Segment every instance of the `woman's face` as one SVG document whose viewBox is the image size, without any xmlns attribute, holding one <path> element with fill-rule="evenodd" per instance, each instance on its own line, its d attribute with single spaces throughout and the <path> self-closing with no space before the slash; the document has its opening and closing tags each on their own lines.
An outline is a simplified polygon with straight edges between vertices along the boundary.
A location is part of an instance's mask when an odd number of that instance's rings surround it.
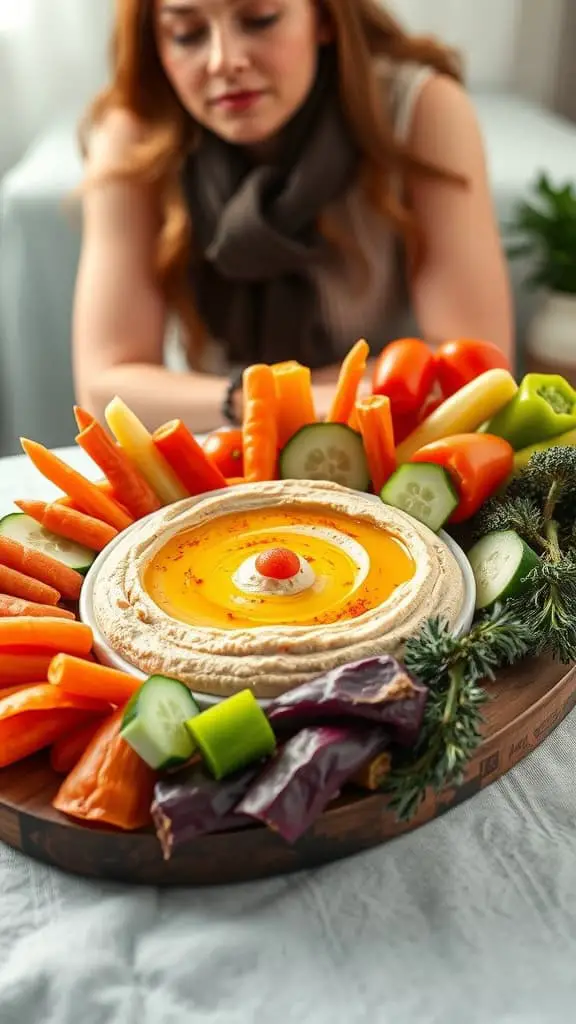
<svg viewBox="0 0 576 1024">
<path fill-rule="evenodd" d="M 254 145 L 270 139 L 288 122 L 305 100 L 312 86 L 316 72 L 318 48 L 323 36 L 315 0 L 155 0 L 159 52 L 166 74 L 184 106 L 195 120 L 228 142 L 241 145 Z"/>
</svg>

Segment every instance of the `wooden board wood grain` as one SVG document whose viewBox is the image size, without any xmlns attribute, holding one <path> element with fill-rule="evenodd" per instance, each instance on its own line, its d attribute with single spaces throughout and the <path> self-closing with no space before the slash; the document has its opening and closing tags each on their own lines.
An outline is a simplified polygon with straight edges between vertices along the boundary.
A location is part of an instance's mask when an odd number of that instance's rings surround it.
<svg viewBox="0 0 576 1024">
<path fill-rule="evenodd" d="M 86 828 L 68 820 L 50 806 L 61 779 L 52 772 L 44 754 L 0 772 L 0 839 L 32 857 L 72 873 L 127 882 L 162 885 L 193 885 L 222 884 L 286 873 L 346 857 L 389 840 L 404 832 L 418 827 L 468 799 L 503 775 L 545 740 L 555 727 L 576 707 L 576 671 L 544 659 L 531 660 L 501 674 L 489 688 L 492 698 L 485 712 L 485 739 L 469 766 L 463 785 L 428 797 L 413 822 L 399 825 L 382 795 L 367 795 L 353 790 L 324 813 L 311 831 L 292 847 L 266 828 L 256 827 L 201 838 L 179 849 L 167 863 L 163 859 L 158 841 L 152 830 L 126 834 L 100 828 Z"/>
</svg>

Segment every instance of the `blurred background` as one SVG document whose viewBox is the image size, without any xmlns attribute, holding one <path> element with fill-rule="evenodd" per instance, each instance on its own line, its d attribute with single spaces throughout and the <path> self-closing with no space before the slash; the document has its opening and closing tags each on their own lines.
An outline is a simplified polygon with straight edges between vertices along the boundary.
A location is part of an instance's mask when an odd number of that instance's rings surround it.
<svg viewBox="0 0 576 1024">
<path fill-rule="evenodd" d="M 70 334 L 71 305 L 80 241 L 80 221 L 68 196 L 80 182 L 81 167 L 76 140 L 77 119 L 92 94 L 105 82 L 113 0 L 0 0 L 0 455 L 19 451 L 18 436 L 23 433 L 53 447 L 73 440 Z M 544 172 L 548 175 L 549 233 L 558 239 L 558 217 L 566 238 L 566 223 L 572 217 L 570 238 L 575 241 L 576 210 L 568 203 L 565 187 L 576 178 L 576 3 L 572 0 L 394 0 L 388 5 L 415 31 L 435 34 L 462 50 L 467 79 L 482 124 L 498 216 L 503 230 L 522 199 L 530 199 L 537 177 Z M 527 286 L 531 257 L 510 263 L 514 286 L 518 352 L 522 361 L 531 342 L 536 358 L 543 322 L 576 349 L 576 253 L 572 247 L 572 279 L 558 298 L 551 277 L 544 309 L 541 297 Z"/>
</svg>

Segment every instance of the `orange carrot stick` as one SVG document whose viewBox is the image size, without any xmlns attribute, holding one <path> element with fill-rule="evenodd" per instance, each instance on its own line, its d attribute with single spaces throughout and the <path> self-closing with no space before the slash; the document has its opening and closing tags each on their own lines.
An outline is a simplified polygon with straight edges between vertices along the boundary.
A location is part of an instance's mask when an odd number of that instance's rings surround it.
<svg viewBox="0 0 576 1024">
<path fill-rule="evenodd" d="M 390 400 L 387 396 L 379 395 L 373 395 L 356 401 L 356 408 L 359 424 L 374 491 L 377 495 L 396 468 L 396 457 L 393 424 L 391 412 Z"/>
<path fill-rule="evenodd" d="M 362 338 L 351 349 L 343 361 L 340 372 L 333 401 L 327 417 L 327 422 L 337 422 L 347 424 L 354 408 L 359 386 L 365 374 L 367 361 L 369 354 L 369 344 Z"/>
<path fill-rule="evenodd" d="M 315 422 L 316 418 L 311 381 L 311 372 L 309 368 L 296 362 L 288 362 L 273 365 L 272 370 L 274 377 L 276 397 L 278 434 L 278 444 L 281 449 L 293 435 L 301 428 Z"/>
<path fill-rule="evenodd" d="M 86 452 L 105 474 L 111 485 L 114 493 L 120 497 L 122 502 L 134 519 L 139 519 L 159 509 L 162 504 L 148 482 L 132 462 L 121 446 L 116 444 L 100 423 L 93 419 L 91 423 L 80 430 L 75 442 Z M 88 414 L 84 413 L 78 422 L 83 422 Z M 75 412 L 78 420 L 81 411 L 76 407 Z"/>
<path fill-rule="evenodd" d="M 47 677 L 50 683 L 60 687 L 63 691 L 106 701 L 119 706 L 127 702 L 141 685 L 140 681 L 128 674 L 96 663 L 89 663 L 66 654 L 58 654 L 53 659 L 49 667 Z"/>
<path fill-rule="evenodd" d="M 52 768 L 56 773 L 66 775 L 72 770 L 86 750 L 91 741 L 101 727 L 103 720 L 101 716 L 80 725 L 76 728 L 60 737 L 53 745 L 50 752 L 50 763 Z"/>
<path fill-rule="evenodd" d="M 246 483 L 246 478 L 243 476 L 239 477 L 233 477 L 227 478 L 227 485 L 230 486 L 240 485 Z"/>
<path fill-rule="evenodd" d="M 278 435 L 275 382 L 271 367 L 265 364 L 255 364 L 245 370 L 243 376 L 243 404 L 244 408 L 243 429 L 244 474 L 247 481 L 261 481 L 275 479 L 278 448 Z"/>
<path fill-rule="evenodd" d="M 85 409 L 75 404 L 73 411 L 74 411 L 74 415 L 78 429 L 81 432 L 90 426 L 95 422 L 97 422 L 95 417 Z"/>
<path fill-rule="evenodd" d="M 73 541 L 86 547 L 93 551 L 102 551 L 118 534 L 117 530 L 103 522 L 55 502 L 50 504 L 40 501 L 16 501 L 15 504 L 25 513 L 37 521 L 47 530 L 57 535 Z"/>
<path fill-rule="evenodd" d="M 4 767 L 22 760 L 52 744 L 68 732 L 87 720 L 88 713 L 68 708 L 45 711 L 34 711 L 24 712 L 16 717 L 0 720 L 0 767 Z"/>
<path fill-rule="evenodd" d="M 60 594 L 56 589 L 20 572 L 11 569 L 0 563 L 0 591 L 14 597 L 40 604 L 56 605 L 60 599 Z"/>
<path fill-rule="evenodd" d="M 151 821 L 150 810 L 154 787 L 157 776 L 119 735 L 124 711 L 120 710 L 104 721 L 83 755 L 64 781 L 53 801 L 53 807 L 62 813 L 81 820 L 102 822 L 129 831 L 146 826 Z"/>
<path fill-rule="evenodd" d="M 83 582 L 83 578 L 80 574 L 44 552 L 32 547 L 28 547 L 8 537 L 0 536 L 0 564 L 29 576 L 55 589 L 65 598 L 71 600 L 78 600 Z"/>
<path fill-rule="evenodd" d="M 108 497 L 92 483 L 57 457 L 54 453 L 36 442 L 21 438 L 22 447 L 38 470 L 56 486 L 78 502 L 84 512 L 108 523 L 116 529 L 122 531 L 132 524 L 133 519 L 123 511 L 117 503 Z"/>
<path fill-rule="evenodd" d="M 0 618 L 9 617 L 21 617 L 19 616 L 62 618 L 73 620 L 76 618 L 73 612 L 62 608 L 32 602 L 8 595 L 4 594 L 0 594 Z"/>
<path fill-rule="evenodd" d="M 227 486 L 224 476 L 208 457 L 201 446 L 181 420 L 176 419 L 161 426 L 152 435 L 155 448 L 165 459 L 190 495 L 197 495 L 213 490 L 222 489 Z"/>
<path fill-rule="evenodd" d="M 48 651 L 62 652 L 79 655 L 86 655 L 92 650 L 93 638 L 91 627 L 78 621 L 59 618 L 38 618 L 30 616 L 15 618 L 0 618 L 0 650 L 17 645 L 23 648 L 42 648 Z"/>
<path fill-rule="evenodd" d="M 10 695 L 3 696 L 0 689 L 0 722 L 27 712 L 41 712 L 66 709 L 72 709 L 100 713 L 106 712 L 110 710 L 108 703 L 100 700 L 96 700 L 83 696 L 67 693 L 57 687 L 52 686 L 47 682 L 20 689 Z"/>
<path fill-rule="evenodd" d="M 50 664 L 54 656 L 52 652 L 33 652 L 29 654 L 11 651 L 7 652 L 0 650 L 0 687 L 34 683 L 42 679 L 46 680 Z"/>
<path fill-rule="evenodd" d="M 10 696 L 24 690 L 29 689 L 33 686 L 44 685 L 39 682 L 31 682 L 29 683 L 21 683 L 17 685 L 7 687 L 1 686 L 0 689 L 0 699 Z"/>
</svg>

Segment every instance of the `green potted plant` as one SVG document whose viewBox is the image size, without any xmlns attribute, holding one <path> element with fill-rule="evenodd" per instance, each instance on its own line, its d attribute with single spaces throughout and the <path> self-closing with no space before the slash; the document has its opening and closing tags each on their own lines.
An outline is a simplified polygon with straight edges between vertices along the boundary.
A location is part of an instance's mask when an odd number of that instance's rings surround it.
<svg viewBox="0 0 576 1024">
<path fill-rule="evenodd" d="M 546 173 L 541 173 L 533 188 L 533 197 L 518 204 L 511 226 L 511 244 L 507 252 L 511 258 L 528 257 L 532 268 L 527 281 L 528 287 L 543 292 L 540 308 L 532 320 L 527 337 L 527 368 L 549 372 L 559 372 L 570 377 L 574 381 L 576 377 L 576 184 L 570 183 L 554 187 Z"/>
</svg>

